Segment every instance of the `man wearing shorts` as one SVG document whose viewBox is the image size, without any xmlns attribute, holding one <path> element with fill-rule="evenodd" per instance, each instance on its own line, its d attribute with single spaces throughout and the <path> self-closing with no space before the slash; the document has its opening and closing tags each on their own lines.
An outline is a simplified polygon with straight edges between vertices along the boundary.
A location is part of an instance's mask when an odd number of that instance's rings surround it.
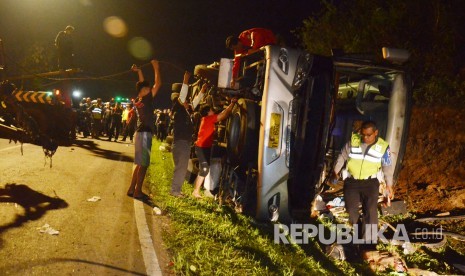
<svg viewBox="0 0 465 276">
<path fill-rule="evenodd" d="M 151 62 L 154 72 L 155 84 L 151 88 L 149 83 L 145 80 L 141 68 L 133 65 L 131 69 L 138 74 L 139 80 L 136 84 L 136 89 L 138 94 L 134 104 L 135 110 L 135 115 L 137 118 L 136 131 L 134 139 L 135 151 L 134 163 L 135 167 L 132 177 L 131 184 L 126 195 L 139 199 L 143 199 L 142 186 L 150 161 L 150 157 L 152 142 L 152 136 L 154 125 L 154 119 L 153 115 L 154 107 L 154 99 L 161 85 L 161 78 L 159 70 L 159 62 L 153 59 Z"/>
</svg>

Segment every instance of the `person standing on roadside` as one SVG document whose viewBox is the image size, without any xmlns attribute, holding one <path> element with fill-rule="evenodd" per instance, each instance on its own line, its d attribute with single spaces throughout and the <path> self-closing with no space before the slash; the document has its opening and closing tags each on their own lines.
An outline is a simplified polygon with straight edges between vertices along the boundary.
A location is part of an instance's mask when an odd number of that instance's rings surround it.
<svg viewBox="0 0 465 276">
<path fill-rule="evenodd" d="M 195 143 L 195 150 L 199 163 L 200 169 L 197 177 L 195 181 L 195 186 L 192 195 L 197 198 L 201 198 L 200 189 L 202 185 L 205 178 L 208 174 L 210 166 L 211 149 L 213 145 L 213 141 L 215 129 L 215 124 L 220 121 L 227 119 L 231 113 L 233 108 L 237 101 L 237 98 L 232 98 L 230 105 L 219 114 L 215 114 L 212 109 L 211 106 L 206 104 L 200 107 L 200 113 L 202 117 L 198 133 L 197 141 Z"/>
<path fill-rule="evenodd" d="M 130 141 L 133 142 L 133 137 L 137 120 L 136 117 L 135 112 L 132 101 L 128 106 L 127 108 L 128 112 L 127 113 L 127 117 L 126 126 L 123 132 L 123 138 L 120 140 L 125 142 L 128 135 L 130 137 Z"/>
<path fill-rule="evenodd" d="M 182 185 L 183 185 L 188 166 L 191 150 L 192 136 L 194 129 L 190 114 L 190 107 L 187 101 L 182 102 L 182 99 L 179 97 L 180 93 L 173 92 L 171 97 L 173 104 L 171 114 L 172 112 L 173 124 L 173 146 L 172 151 L 174 166 L 173 178 L 170 192 L 172 196 L 179 197 L 185 197 L 181 192 Z M 189 72 L 185 70 L 181 90 L 181 94 L 187 94 L 188 87 L 188 83 L 190 76 Z"/>
<path fill-rule="evenodd" d="M 97 98 L 96 102 L 90 106 L 88 110 L 91 115 L 92 121 L 91 130 L 92 138 L 96 139 L 100 139 L 101 131 L 102 133 L 102 122 L 104 106 L 103 106 L 101 98 Z"/>
<path fill-rule="evenodd" d="M 369 250 L 376 246 L 376 235 L 378 227 L 378 218 L 377 207 L 380 183 L 380 179 L 385 181 L 389 198 L 393 199 L 393 170 L 390 151 L 388 143 L 378 136 L 378 130 L 376 124 L 372 121 L 364 121 L 361 126 L 360 133 L 354 132 L 351 137 L 351 141 L 346 144 L 338 157 L 337 162 L 334 168 L 333 180 L 338 179 L 338 174 L 346 163 L 346 166 L 342 173 L 344 181 L 344 194 L 345 206 L 349 216 L 349 222 L 354 228 L 354 234 L 362 234 L 365 242 L 364 248 Z M 359 206 L 360 202 L 362 206 L 362 224 L 359 224 Z M 371 238 L 364 235 L 368 233 L 371 233 Z M 365 230 L 369 227 L 370 231 Z"/>
<path fill-rule="evenodd" d="M 112 113 L 112 109 L 109 102 L 108 101 L 105 105 L 103 113 L 102 123 L 103 125 L 103 131 L 104 135 L 108 137 L 110 136 L 111 118 Z"/>
<path fill-rule="evenodd" d="M 144 80 L 142 69 L 134 65 L 130 68 L 138 74 L 139 81 L 136 83 L 137 97 L 134 104 L 135 111 L 137 118 L 135 138 L 135 155 L 134 159 L 135 169 L 134 169 L 130 186 L 126 194 L 137 199 L 144 200 L 144 195 L 142 192 L 142 187 L 145 176 L 150 163 L 150 158 L 154 125 L 154 119 L 153 115 L 154 109 L 154 99 L 161 86 L 161 77 L 159 67 L 159 63 L 156 59 L 151 61 L 154 72 L 154 76 L 155 82 L 152 88 L 146 80 Z"/>
<path fill-rule="evenodd" d="M 114 141 L 116 142 L 119 136 L 120 131 L 121 129 L 122 119 L 123 109 L 120 102 L 117 102 L 115 106 L 112 108 L 111 117 L 110 128 L 108 136 L 108 141 L 112 141 L 111 140 L 114 134 Z"/>
<path fill-rule="evenodd" d="M 124 108 L 123 111 L 121 120 L 122 124 L 122 134 L 123 138 L 119 141 L 125 141 L 123 139 L 126 134 L 127 130 L 128 115 L 130 108 L 128 103 Z"/>
<path fill-rule="evenodd" d="M 166 132 L 166 117 L 169 116 L 164 110 L 160 110 L 157 115 L 156 124 L 156 128 L 157 128 L 156 132 L 156 136 L 159 141 L 163 142 L 165 137 L 164 133 Z"/>
</svg>

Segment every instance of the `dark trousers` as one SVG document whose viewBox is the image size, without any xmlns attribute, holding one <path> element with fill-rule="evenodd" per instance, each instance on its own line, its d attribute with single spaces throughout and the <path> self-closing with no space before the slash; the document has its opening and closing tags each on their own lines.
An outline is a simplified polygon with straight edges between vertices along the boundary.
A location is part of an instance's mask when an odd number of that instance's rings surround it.
<svg viewBox="0 0 465 276">
<path fill-rule="evenodd" d="M 121 128 L 122 130 L 122 135 L 123 137 L 127 136 L 127 130 L 128 132 L 127 127 L 127 121 L 123 121 L 122 124 Z"/>
<path fill-rule="evenodd" d="M 351 225 L 358 228 L 358 233 L 360 238 L 364 236 L 366 227 L 368 225 L 375 225 L 373 229 L 377 229 L 378 220 L 377 205 L 379 190 L 379 182 L 377 179 L 357 180 L 351 178 L 347 178 L 344 183 L 344 192 L 345 208 L 349 215 L 349 221 Z M 359 224 L 360 215 L 359 212 L 359 206 L 361 202 L 362 208 L 362 224 Z"/>
<path fill-rule="evenodd" d="M 210 166 L 211 154 L 211 147 L 206 148 L 195 146 L 195 152 L 199 162 L 199 171 L 198 175 L 201 176 L 205 177 L 208 175 Z"/>
<path fill-rule="evenodd" d="M 92 119 L 92 138 L 98 139 L 101 133 L 102 128 L 102 124 L 101 119 Z"/>
<path fill-rule="evenodd" d="M 125 128 L 123 132 L 123 136 L 122 141 L 125 141 L 128 135 L 129 136 L 132 143 L 133 139 L 133 136 L 135 131 L 134 127 L 135 128 L 134 124 L 127 123 Z"/>
<path fill-rule="evenodd" d="M 187 140 L 174 140 L 173 144 L 172 153 L 174 164 L 174 171 L 171 189 L 171 193 L 177 194 L 181 192 L 181 188 L 184 182 L 185 177 L 187 170 L 190 156 L 191 148 L 191 142 Z"/>
<path fill-rule="evenodd" d="M 117 140 L 118 139 L 120 130 L 121 128 L 121 122 L 120 120 L 116 120 L 111 123 L 110 129 L 108 134 L 109 138 L 110 141 L 114 134 L 115 140 Z"/>
</svg>

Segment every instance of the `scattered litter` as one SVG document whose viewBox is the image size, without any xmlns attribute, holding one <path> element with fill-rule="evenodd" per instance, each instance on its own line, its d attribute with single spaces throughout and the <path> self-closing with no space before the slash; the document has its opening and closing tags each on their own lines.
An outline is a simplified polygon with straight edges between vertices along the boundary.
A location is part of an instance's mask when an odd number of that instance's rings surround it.
<svg viewBox="0 0 465 276">
<path fill-rule="evenodd" d="M 440 213 L 436 215 L 437 217 L 446 216 L 450 216 L 450 212 L 443 212 L 445 213 Z"/>
<path fill-rule="evenodd" d="M 42 227 L 38 228 L 40 233 L 45 233 L 51 235 L 58 235 L 59 233 L 59 231 L 55 229 L 54 229 L 48 224 L 44 224 Z"/>
<path fill-rule="evenodd" d="M 93 197 L 86 200 L 89 202 L 96 202 L 101 200 L 101 198 L 97 196 L 93 196 Z"/>
<path fill-rule="evenodd" d="M 346 211 L 345 207 L 332 207 L 334 208 L 330 208 L 329 210 L 333 215 L 338 217 L 340 215 L 346 212 Z"/>
<path fill-rule="evenodd" d="M 330 207 L 343 207 L 345 206 L 345 202 L 342 197 L 337 197 L 327 203 L 327 206 Z"/>
<path fill-rule="evenodd" d="M 334 243 L 330 245 L 326 245 L 325 252 L 326 250 L 326 255 L 327 255 L 332 258 L 338 260 L 342 260 L 342 261 L 346 260 L 346 258 L 343 246 L 339 244 L 335 243 Z"/>
<path fill-rule="evenodd" d="M 194 265 L 190 265 L 190 267 L 189 267 L 191 271 L 196 272 L 196 267 Z"/>
<path fill-rule="evenodd" d="M 394 269 L 396 273 L 401 273 L 403 275 L 407 272 L 407 268 L 403 262 L 402 259 L 399 258 L 394 261 Z"/>
<path fill-rule="evenodd" d="M 325 202 L 324 202 L 322 197 L 319 195 L 317 196 L 316 197 L 314 202 L 315 206 L 314 204 L 314 209 L 317 211 L 321 211 L 326 210 L 326 206 Z"/>
<path fill-rule="evenodd" d="M 153 211 L 156 215 L 161 215 L 162 211 L 157 207 L 155 207 L 154 206 Z"/>
<path fill-rule="evenodd" d="M 159 150 L 163 152 L 171 152 L 172 148 L 169 144 L 165 143 L 161 143 L 163 144 L 159 146 Z"/>
<path fill-rule="evenodd" d="M 403 253 L 406 255 L 413 254 L 416 250 L 416 248 L 409 242 L 405 242 L 402 246 L 403 250 Z"/>
</svg>

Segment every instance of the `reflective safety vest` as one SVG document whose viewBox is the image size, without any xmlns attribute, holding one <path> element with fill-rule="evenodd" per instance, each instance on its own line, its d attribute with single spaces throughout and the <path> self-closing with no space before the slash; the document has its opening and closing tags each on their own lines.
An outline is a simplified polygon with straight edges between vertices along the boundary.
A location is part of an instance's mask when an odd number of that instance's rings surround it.
<svg viewBox="0 0 465 276">
<path fill-rule="evenodd" d="M 377 140 L 377 142 L 369 147 L 367 152 L 364 154 L 361 147 L 361 135 L 357 134 L 353 134 L 351 138 L 351 144 L 348 162 L 347 165 L 347 169 L 351 176 L 355 179 L 369 179 L 371 175 L 371 177 L 375 177 L 381 167 L 381 162 L 382 158 L 388 147 L 388 143 L 379 137 Z"/>
<path fill-rule="evenodd" d="M 98 107 L 94 107 L 96 108 L 92 109 L 92 118 L 95 119 L 102 119 L 102 109 Z"/>
</svg>

